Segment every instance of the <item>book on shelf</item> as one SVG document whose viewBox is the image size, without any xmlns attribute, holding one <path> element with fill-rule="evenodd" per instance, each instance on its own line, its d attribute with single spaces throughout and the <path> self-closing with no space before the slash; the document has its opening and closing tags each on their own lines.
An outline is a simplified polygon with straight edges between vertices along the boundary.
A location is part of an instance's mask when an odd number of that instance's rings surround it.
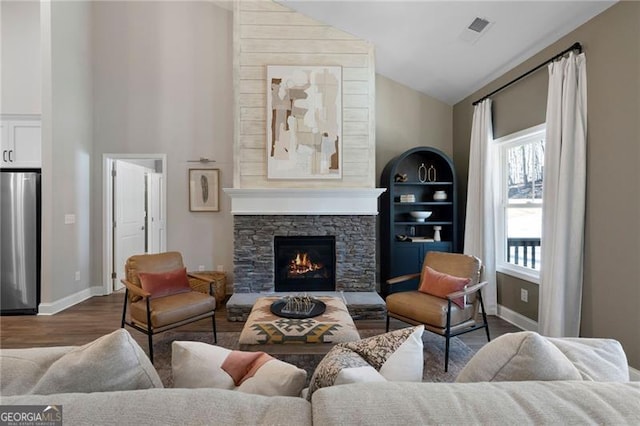
<svg viewBox="0 0 640 426">
<path fill-rule="evenodd" d="M 436 241 L 432 238 L 420 237 L 411 237 L 411 241 L 414 242 L 432 242 Z"/>
</svg>

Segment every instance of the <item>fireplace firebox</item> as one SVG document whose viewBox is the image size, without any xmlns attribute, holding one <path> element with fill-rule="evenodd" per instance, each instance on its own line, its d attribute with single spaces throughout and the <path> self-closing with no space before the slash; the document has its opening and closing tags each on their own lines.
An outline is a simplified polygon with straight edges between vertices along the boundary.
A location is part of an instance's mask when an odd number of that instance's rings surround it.
<svg viewBox="0 0 640 426">
<path fill-rule="evenodd" d="M 335 269 L 336 261 L 335 236 L 274 236 L 274 275 L 275 279 L 274 288 L 276 292 L 295 291 L 303 292 L 308 291 L 335 291 Z"/>
</svg>

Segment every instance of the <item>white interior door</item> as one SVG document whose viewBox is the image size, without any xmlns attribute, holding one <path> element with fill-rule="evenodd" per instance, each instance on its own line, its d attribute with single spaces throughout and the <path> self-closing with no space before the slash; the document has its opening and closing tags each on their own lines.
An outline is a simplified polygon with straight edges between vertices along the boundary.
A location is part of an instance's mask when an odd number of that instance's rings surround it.
<svg viewBox="0 0 640 426">
<path fill-rule="evenodd" d="M 146 237 L 145 224 L 145 178 L 146 168 L 117 159 L 114 163 L 115 174 L 114 179 L 114 216 L 115 220 L 114 235 L 114 262 L 116 277 L 114 281 L 114 291 L 123 287 L 119 279 L 124 278 L 124 266 L 127 258 L 133 255 L 145 253 L 145 241 Z"/>
<path fill-rule="evenodd" d="M 166 240 L 165 236 L 166 230 L 166 222 L 163 213 L 164 196 L 163 189 L 163 177 L 161 173 L 148 173 L 147 176 L 147 241 L 147 253 L 158 253 L 166 251 Z"/>
</svg>

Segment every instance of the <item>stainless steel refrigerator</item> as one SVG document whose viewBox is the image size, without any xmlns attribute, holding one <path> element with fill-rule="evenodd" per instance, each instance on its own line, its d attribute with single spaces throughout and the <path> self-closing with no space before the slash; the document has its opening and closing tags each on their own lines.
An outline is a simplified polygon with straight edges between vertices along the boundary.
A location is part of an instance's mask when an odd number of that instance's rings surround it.
<svg viewBox="0 0 640 426">
<path fill-rule="evenodd" d="M 0 174 L 0 309 L 0 314 L 36 314 L 40 298 L 40 169 L 1 169 Z"/>
</svg>

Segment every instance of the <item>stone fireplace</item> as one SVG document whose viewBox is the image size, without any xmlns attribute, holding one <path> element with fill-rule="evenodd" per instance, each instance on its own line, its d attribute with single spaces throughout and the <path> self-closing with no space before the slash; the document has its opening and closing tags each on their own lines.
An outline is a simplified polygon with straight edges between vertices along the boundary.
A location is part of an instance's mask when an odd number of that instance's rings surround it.
<svg viewBox="0 0 640 426">
<path fill-rule="evenodd" d="M 224 189 L 232 197 L 232 212 L 234 216 L 234 293 L 263 293 L 276 291 L 275 284 L 277 272 L 275 246 L 276 239 L 284 237 L 333 237 L 335 246 L 335 265 L 334 290 L 348 292 L 371 292 L 376 290 L 376 230 L 377 198 L 383 190 L 372 188 L 353 188 L 349 189 Z M 292 291 L 306 291 L 301 289 Z"/>
<path fill-rule="evenodd" d="M 290 236 L 335 236 L 335 291 L 375 291 L 376 252 L 375 245 L 376 226 L 375 216 L 278 215 L 249 216 L 234 216 L 234 292 L 243 293 L 262 293 L 275 291 L 274 243 L 275 237 Z"/>
<path fill-rule="evenodd" d="M 385 312 L 385 304 L 376 291 L 376 216 L 378 212 L 377 198 L 385 190 L 377 188 L 316 188 L 312 189 L 290 188 L 225 188 L 225 192 L 231 197 L 234 222 L 234 271 L 233 294 L 227 303 L 227 318 L 231 321 L 246 321 L 253 305 L 259 297 L 277 292 L 275 286 L 277 266 L 275 247 L 277 239 L 284 237 L 330 237 L 334 240 L 335 264 L 334 291 L 323 293 L 342 297 L 353 319 L 383 319 Z M 315 290 L 299 289 L 292 291 L 283 290 L 282 295 Z"/>
</svg>

